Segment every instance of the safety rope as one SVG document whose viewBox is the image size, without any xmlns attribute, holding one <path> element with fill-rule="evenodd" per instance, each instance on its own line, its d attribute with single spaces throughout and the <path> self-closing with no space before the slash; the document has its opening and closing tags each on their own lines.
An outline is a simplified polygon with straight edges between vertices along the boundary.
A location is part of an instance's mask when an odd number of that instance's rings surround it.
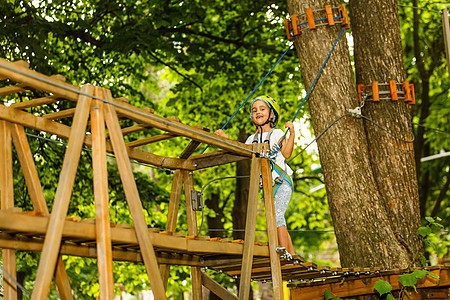
<svg viewBox="0 0 450 300">
<path fill-rule="evenodd" d="M 247 175 L 243 176 L 233 176 L 216 178 L 209 181 L 203 186 L 201 191 L 200 193 L 201 197 L 201 201 L 203 201 L 203 192 L 206 187 L 211 183 L 219 180 L 226 179 L 230 179 L 237 178 L 235 179 L 242 178 L 248 178 L 251 176 Z M 201 225 L 197 233 L 197 235 L 200 235 L 201 232 L 203 227 L 204 221 L 204 207 L 202 204 L 201 208 L 202 214 Z"/>
<path fill-rule="evenodd" d="M 258 154 L 254 151 L 238 145 L 229 143 L 213 135 L 208 135 L 199 131 L 194 130 L 169 121 L 137 110 L 132 109 L 132 108 L 115 103 L 93 95 L 89 94 L 77 89 L 70 86 L 64 85 L 46 78 L 37 76 L 28 73 L 6 65 L 0 62 L 0 67 L 17 73 L 55 86 L 90 98 L 98 100 L 111 105 L 125 110 L 136 114 L 142 116 L 147 117 L 155 121 L 157 121 L 169 126 L 173 126 L 186 131 L 205 137 L 210 138 L 218 142 L 224 143 L 228 145 L 253 154 Z"/>
<path fill-rule="evenodd" d="M 295 43 L 291 43 L 288 48 L 287 48 L 283 54 L 276 62 L 272 67 L 266 74 L 263 78 L 257 85 L 244 101 L 241 104 L 238 108 L 227 121 L 221 128 L 223 130 L 227 125 L 234 117 L 238 112 L 244 105 L 248 100 L 254 93 L 258 87 L 262 84 L 267 77 L 281 60 L 287 53 L 292 47 L 294 44 Z M 201 154 L 202 154 L 206 151 L 209 146 L 208 144 L 202 151 Z"/>
<path fill-rule="evenodd" d="M 3 268 L 3 264 L 0 264 L 0 268 L 2 269 L 2 273 L 8 277 L 9 279 L 10 280 L 18 287 L 29 296 L 31 297 L 31 293 L 24 287 L 14 278 Z"/>
<path fill-rule="evenodd" d="M 316 83 L 318 78 L 323 70 L 326 64 L 335 48 L 335 47 L 346 27 L 344 25 L 339 35 L 333 45 L 325 60 L 320 69 L 314 80 L 307 93 L 300 105 L 292 120 L 293 123 L 297 117 L 297 116 L 305 102 L 310 94 Z M 279 144 L 279 146 L 275 150 L 270 153 L 270 156 L 275 156 L 281 148 L 282 143 L 286 136 L 289 129 L 287 129 L 284 134 Z"/>
</svg>

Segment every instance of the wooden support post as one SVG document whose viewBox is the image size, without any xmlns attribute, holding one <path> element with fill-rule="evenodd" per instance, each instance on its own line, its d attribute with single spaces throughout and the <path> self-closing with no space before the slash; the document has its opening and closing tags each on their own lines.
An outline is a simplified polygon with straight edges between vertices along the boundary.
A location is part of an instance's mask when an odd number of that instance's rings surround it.
<svg viewBox="0 0 450 300">
<path fill-rule="evenodd" d="M 273 193 L 272 182 L 272 176 L 270 167 L 268 159 L 261 159 L 261 169 L 263 184 L 265 206 L 267 227 L 267 231 L 269 243 L 269 251 L 271 266 L 271 270 L 273 289 L 274 299 L 283 300 L 283 283 L 281 273 L 281 268 L 280 259 L 278 254 L 276 250 L 278 243 L 277 231 L 275 214 Z"/>
<path fill-rule="evenodd" d="M 245 235 L 243 255 L 242 259 L 241 278 L 239 292 L 239 300 L 246 300 L 249 298 L 250 292 L 251 275 L 253 259 L 255 232 L 259 186 L 261 167 L 261 159 L 257 158 L 254 153 L 252 156 L 250 179 L 249 195 L 246 220 Z M 255 152 L 260 152 L 261 148 L 258 144 L 253 148 Z"/>
<path fill-rule="evenodd" d="M 105 127 L 103 111 L 103 102 L 94 99 L 91 108 L 91 118 L 92 148 L 93 173 L 94 193 L 95 204 L 96 226 L 97 253 L 99 278 L 100 296 L 101 299 L 114 299 L 114 289 L 113 270 L 112 255 L 111 234 L 109 212 L 108 183 L 106 152 Z M 103 94 L 101 88 L 95 87 L 95 96 L 103 99 Z"/>
<path fill-rule="evenodd" d="M 80 96 L 77 105 L 77 109 L 73 121 L 70 134 L 68 146 L 66 151 L 55 197 L 54 204 L 50 217 L 42 253 L 40 260 L 36 277 L 36 281 L 31 300 L 37 300 L 46 299 L 49 291 L 52 276 L 54 272 L 61 242 L 64 220 L 66 216 L 74 182 L 85 133 L 90 108 L 91 98 L 84 96 Z M 82 91 L 92 94 L 93 86 L 87 85 L 82 87 Z"/>
<path fill-rule="evenodd" d="M 228 300 L 237 300 L 238 298 L 233 294 L 219 284 L 208 276 L 208 275 L 203 272 L 202 271 L 201 276 L 203 285 L 221 299 Z"/>
<path fill-rule="evenodd" d="M 448 12 L 447 8 L 442 10 L 442 16 L 443 30 L 445 49 L 446 53 L 448 72 L 450 77 L 450 25 Z"/>
<path fill-rule="evenodd" d="M 194 184 L 193 175 L 191 171 L 183 171 L 184 185 L 186 204 L 186 209 L 188 228 L 188 234 L 196 236 L 197 234 L 197 222 L 196 213 L 192 207 L 192 198 L 191 193 L 194 189 Z M 201 270 L 199 267 L 191 267 L 192 292 L 193 296 L 193 300 L 202 300 L 202 293 Z"/>
<path fill-rule="evenodd" d="M 14 207 L 14 192 L 13 181 L 12 158 L 11 130 L 10 123 L 0 120 L 0 185 L 1 209 L 6 209 Z M 11 277 L 16 279 L 16 254 L 15 250 L 3 249 L 2 254 L 3 268 Z M 4 298 L 13 300 L 17 299 L 17 286 L 9 277 L 4 275 L 3 278 Z"/>
<path fill-rule="evenodd" d="M 183 182 L 183 175 L 180 169 L 175 171 L 173 178 L 172 187 L 170 198 L 166 227 L 166 231 L 172 232 L 176 232 L 176 226 L 179 207 Z M 163 281 L 165 287 L 167 287 L 168 277 L 169 277 L 170 265 L 161 265 L 160 270 Z"/>
<path fill-rule="evenodd" d="M 160 273 L 156 271 L 158 267 L 157 261 L 153 245 L 150 239 L 148 232 L 142 205 L 128 156 L 126 146 L 124 141 L 116 111 L 112 105 L 105 103 L 104 107 L 105 111 L 105 119 L 109 132 L 124 190 L 135 227 L 137 237 L 147 273 L 155 299 L 166 299 L 165 291 L 162 279 Z M 110 101 L 112 97 L 107 89 L 105 92 L 105 100 Z"/>
<path fill-rule="evenodd" d="M 48 215 L 49 213 L 34 161 L 33 157 L 23 126 L 16 124 L 12 124 L 12 134 L 15 147 L 22 169 L 33 206 L 34 211 Z M 62 258 L 59 256 L 57 261 L 57 265 L 55 279 L 60 297 L 63 300 L 69 300 L 73 299 L 72 291 L 71 289 L 69 280 L 66 272 Z"/>
</svg>

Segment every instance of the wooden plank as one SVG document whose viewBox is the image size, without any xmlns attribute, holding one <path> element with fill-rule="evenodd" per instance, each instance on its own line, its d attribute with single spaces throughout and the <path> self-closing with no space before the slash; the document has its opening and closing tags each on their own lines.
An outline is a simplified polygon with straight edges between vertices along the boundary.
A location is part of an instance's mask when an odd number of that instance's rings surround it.
<svg viewBox="0 0 450 300">
<path fill-rule="evenodd" d="M 213 152 L 192 156 L 188 159 L 195 165 L 197 170 L 208 168 L 221 165 L 240 161 L 249 159 L 249 157 L 233 154 L 234 153 L 223 151 L 216 151 Z"/>
<path fill-rule="evenodd" d="M 154 246 L 160 249 L 165 249 L 173 251 L 189 252 L 193 254 L 215 254 L 238 255 L 242 256 L 244 245 L 237 243 L 221 243 L 202 240 L 189 240 L 175 236 L 163 235 L 153 232 L 149 227 L 148 235 Z M 49 217 L 28 215 L 20 213 L 10 213 L 0 210 L 0 231 L 7 231 L 17 233 L 26 233 L 40 235 L 45 235 L 48 225 Z M 63 228 L 63 236 L 65 240 L 77 239 L 90 240 L 95 241 L 96 237 L 95 229 L 95 225 L 83 222 L 79 223 L 71 221 L 64 221 Z M 125 228 L 115 227 L 110 229 L 113 244 L 119 243 L 126 244 L 138 244 L 134 228 Z M 262 256 L 269 257 L 268 247 L 255 245 L 254 256 Z"/>
<path fill-rule="evenodd" d="M 271 271 L 273 288 L 274 298 L 280 300 L 284 299 L 283 292 L 283 283 L 281 273 L 280 257 L 276 251 L 278 245 L 277 228 L 276 224 L 274 202 L 272 184 L 272 176 L 270 167 L 268 159 L 263 158 L 265 159 L 261 159 L 261 168 L 263 185 L 266 216 L 267 229 L 267 233 L 269 242 L 269 249 L 271 265 Z"/>
<path fill-rule="evenodd" d="M 105 124 L 103 112 L 103 103 L 98 100 L 93 100 L 91 108 L 91 129 L 93 146 L 92 147 L 93 176 L 95 205 L 97 244 L 98 262 L 100 297 L 102 299 L 114 299 L 114 285 L 113 274 L 112 253 L 109 212 L 108 182 L 106 152 L 105 129 Z M 94 94 L 98 97 L 103 97 L 103 93 L 101 89 L 96 86 Z"/>
<path fill-rule="evenodd" d="M 0 106 L 0 119 L 19 124 L 26 127 L 49 133 L 54 134 L 62 138 L 69 138 L 71 129 L 70 127 L 56 122 L 44 119 L 44 118 L 35 116 L 29 113 L 1 105 Z M 183 160 L 176 158 L 169 158 L 160 156 L 144 151 L 137 149 L 128 149 L 128 153 L 130 158 L 140 162 L 164 168 L 173 169 L 182 169 L 195 170 L 195 168 L 192 161 L 188 160 Z M 87 146 L 92 146 L 91 136 L 84 136 L 84 144 Z M 110 154 L 113 152 L 111 144 L 107 142 L 107 150 Z"/>
<path fill-rule="evenodd" d="M 181 154 L 179 158 L 183 159 L 187 159 L 188 158 L 193 154 L 200 144 L 198 141 L 191 141 L 185 149 Z M 196 126 L 206 132 L 210 132 L 210 130 L 211 129 L 200 126 L 201 127 Z"/>
<path fill-rule="evenodd" d="M 241 278 L 239 292 L 239 300 L 246 300 L 249 298 L 251 285 L 251 274 L 255 243 L 254 245 L 257 209 L 259 189 L 259 185 L 261 168 L 261 159 L 253 155 L 252 159 L 250 177 L 249 198 L 248 198 L 246 222 L 244 245 L 244 250 L 242 260 Z M 256 145 L 254 149 L 258 152 L 260 151 L 260 145 Z"/>
<path fill-rule="evenodd" d="M 7 234 L 2 233 L 0 236 L 0 248 L 7 249 L 12 249 L 28 251 L 42 251 L 43 242 L 36 239 L 21 239 L 17 237 L 8 236 Z M 200 257 L 196 256 L 180 254 L 181 255 L 170 255 L 158 254 L 157 261 L 161 264 L 168 264 L 203 267 Z M 62 243 L 60 250 L 60 254 L 73 256 L 93 258 L 98 258 L 96 247 L 83 245 L 79 245 L 71 243 Z M 142 263 L 143 261 L 139 251 L 132 251 L 125 249 L 114 248 L 112 251 L 113 259 L 116 261 L 124 261 Z M 61 300 L 63 298 L 60 291 Z"/>
<path fill-rule="evenodd" d="M 189 171 L 183 171 L 184 186 L 186 203 L 186 211 L 188 227 L 188 235 L 197 236 L 197 223 L 196 212 L 192 208 L 192 198 L 191 193 L 194 189 L 193 173 Z M 192 289 L 193 300 L 202 300 L 202 290 L 201 273 L 201 269 L 197 267 L 191 267 L 191 271 Z"/>
<path fill-rule="evenodd" d="M 72 109 L 68 109 L 51 113 L 43 115 L 42 117 L 45 119 L 50 120 L 57 120 L 65 118 L 72 117 L 73 116 L 75 112 L 75 108 L 70 108 Z"/>
<path fill-rule="evenodd" d="M 173 177 L 172 187 L 169 204 L 167 220 L 166 225 L 166 231 L 175 232 L 176 230 L 176 226 L 181 195 L 183 180 L 183 175 L 181 170 L 176 170 Z M 160 268 L 161 275 L 163 280 L 164 286 L 167 286 L 169 275 L 170 265 L 161 265 Z"/>
<path fill-rule="evenodd" d="M 178 136 L 179 135 L 171 134 L 162 134 L 160 135 L 154 136 L 147 138 L 143 138 L 132 142 L 126 143 L 126 146 L 131 148 L 149 144 L 173 138 Z"/>
<path fill-rule="evenodd" d="M 34 161 L 33 155 L 29 146 L 25 131 L 23 126 L 16 124 L 12 124 L 12 129 L 13 139 L 16 150 L 21 166 L 33 206 L 34 210 L 45 214 L 49 214 L 48 208 L 46 203 L 40 182 L 39 175 L 38 175 Z"/>
<path fill-rule="evenodd" d="M 43 97 L 30 100 L 11 104 L 11 108 L 12 107 L 16 109 L 25 109 L 29 108 L 34 107 L 51 104 L 59 101 L 64 99 L 57 96 L 49 96 L 47 97 Z"/>
<path fill-rule="evenodd" d="M 77 106 L 70 135 L 68 147 L 65 155 L 56 193 L 53 208 L 51 213 L 43 250 L 40 260 L 36 277 L 36 282 L 31 299 L 36 300 L 45 299 L 48 294 L 52 276 L 54 272 L 63 230 L 64 219 L 66 215 L 71 195 L 84 137 L 89 113 L 91 98 L 84 96 L 80 96 Z M 81 89 L 86 92 L 92 93 L 94 87 L 87 85 Z"/>
<path fill-rule="evenodd" d="M 322 300 L 325 290 L 329 290 L 336 295 L 342 298 L 347 297 L 354 297 L 362 295 L 368 295 L 375 294 L 374 285 L 379 279 L 387 281 L 390 283 L 394 291 L 400 290 L 402 287 L 399 281 L 399 277 L 402 273 L 390 275 L 383 275 L 361 278 L 355 278 L 352 280 L 348 278 L 344 281 L 341 280 L 331 283 L 326 282 L 320 285 L 308 286 L 300 288 L 295 288 L 291 289 L 291 300 L 301 299 Z M 438 280 L 434 279 L 429 276 L 423 279 L 419 279 L 416 285 L 417 289 L 436 287 L 450 287 L 450 269 L 446 268 L 447 269 L 439 269 L 431 270 L 432 273 L 439 276 Z"/>
<path fill-rule="evenodd" d="M 156 299 L 166 299 L 165 290 L 162 279 L 159 272 L 155 272 L 158 268 L 156 257 L 152 243 L 148 235 L 147 226 L 141 202 L 127 153 L 127 149 L 125 145 L 115 109 L 109 104 L 105 104 L 105 118 L 114 150 L 119 171 L 127 200 L 135 227 L 136 232 L 144 262 L 152 289 Z M 106 101 L 113 99 L 108 90 L 105 94 Z"/>
<path fill-rule="evenodd" d="M 245 144 L 218 136 L 212 133 L 207 133 L 193 127 L 179 123 L 173 122 L 167 119 L 154 115 L 143 115 L 137 112 L 131 111 L 125 108 L 117 107 L 117 112 L 119 112 L 123 115 L 140 123 L 146 124 L 159 129 L 187 137 L 202 143 L 208 144 L 248 157 L 252 154 L 249 150 L 252 148 L 252 145 L 245 145 Z"/>
<path fill-rule="evenodd" d="M 29 69 L 22 66 L 15 65 L 15 64 L 4 59 L 0 59 L 0 76 L 4 78 L 8 78 L 19 83 L 23 83 L 30 87 L 43 90 L 57 95 L 62 96 L 70 100 L 77 101 L 78 97 L 78 93 L 75 91 L 80 89 L 79 88 L 69 84 L 62 82 L 58 80 Z M 51 83 L 54 82 L 63 87 L 61 87 Z M 71 90 L 66 89 L 70 88 Z"/>
<path fill-rule="evenodd" d="M 11 124 L 13 139 L 16 150 L 26 182 L 30 197 L 32 201 L 34 212 L 48 215 L 49 213 L 36 168 L 31 150 L 29 146 L 23 126 L 16 124 Z M 73 299 L 72 291 L 62 258 L 58 256 L 55 278 L 61 300 Z"/>
<path fill-rule="evenodd" d="M 219 284 L 203 272 L 201 272 L 201 276 L 203 285 L 221 299 L 228 300 L 233 300 L 238 299 L 237 297 Z"/>
<path fill-rule="evenodd" d="M 9 209 L 14 207 L 14 191 L 13 180 L 12 157 L 11 128 L 8 122 L 0 120 L 0 177 L 0 208 L 3 210 Z M 7 249 L 2 251 L 3 268 L 12 278 L 17 279 L 16 272 L 16 251 Z M 5 299 L 10 299 L 14 300 L 17 299 L 17 285 L 7 276 L 3 276 L 4 279 L 3 284 L 3 294 Z"/>
<path fill-rule="evenodd" d="M 16 85 L 8 86 L 0 88 L 0 96 L 10 95 L 13 94 L 25 91 L 26 91 L 30 88 L 25 87 L 27 86 L 23 84 L 20 84 Z"/>
<path fill-rule="evenodd" d="M 12 64 L 17 66 L 21 66 L 25 68 L 29 68 L 29 63 L 25 61 L 21 60 L 16 61 L 12 62 Z M 0 76 L 0 80 L 4 80 L 8 78 L 6 77 Z"/>
</svg>

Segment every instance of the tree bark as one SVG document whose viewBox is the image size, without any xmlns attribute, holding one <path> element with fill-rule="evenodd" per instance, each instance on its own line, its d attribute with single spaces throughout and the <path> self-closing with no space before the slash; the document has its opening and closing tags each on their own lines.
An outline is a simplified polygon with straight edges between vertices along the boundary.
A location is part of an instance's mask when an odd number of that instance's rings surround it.
<svg viewBox="0 0 450 300">
<path fill-rule="evenodd" d="M 417 177 L 415 165 L 414 148 L 412 143 L 407 143 L 393 137 L 369 122 L 364 122 L 370 154 L 370 161 L 377 187 L 381 195 L 381 204 L 385 207 L 391 226 L 395 233 L 395 237 L 412 260 L 422 251 L 422 244 L 417 231 L 420 226 L 420 209 Z M 374 81 L 381 83 L 394 80 L 398 83 L 406 80 L 406 72 L 404 68 L 400 28 L 396 0 L 367 0 L 363 2 L 350 0 L 351 23 L 354 39 L 354 49 L 356 77 L 357 83 L 368 84 Z M 366 104 L 363 112 L 365 116 L 379 124 L 397 136 L 405 140 L 411 140 L 413 136 L 409 104 L 401 100 L 396 101 L 382 100 L 378 103 L 370 102 Z M 404 261 L 400 266 L 407 267 Z"/>
<path fill-rule="evenodd" d="M 380 193 L 371 163 L 370 152 L 362 119 L 346 116 L 334 125 L 317 141 L 326 187 L 328 200 L 336 234 L 342 267 L 379 267 L 385 269 L 404 267 L 409 263 L 410 258 L 396 236 L 397 229 L 391 226 L 390 214 L 383 201 L 383 195 Z M 351 64 L 346 37 L 343 33 L 308 100 L 313 127 L 316 136 L 335 120 L 359 104 Z M 295 45 L 301 66 L 302 74 L 306 89 L 309 88 L 342 29 L 340 25 L 318 27 L 314 30 L 303 31 L 301 36 L 295 36 Z M 289 15 L 304 13 L 306 8 L 318 9 L 330 4 L 336 7 L 340 1 L 310 0 L 288 0 Z M 314 19 L 323 18 L 323 15 L 317 15 Z"/>
</svg>

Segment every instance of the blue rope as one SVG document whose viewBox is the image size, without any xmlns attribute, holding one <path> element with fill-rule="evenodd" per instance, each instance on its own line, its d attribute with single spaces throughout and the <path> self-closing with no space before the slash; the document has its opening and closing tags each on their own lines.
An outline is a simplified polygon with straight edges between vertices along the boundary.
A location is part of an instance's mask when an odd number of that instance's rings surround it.
<svg viewBox="0 0 450 300">
<path fill-rule="evenodd" d="M 295 43 L 291 43 L 291 44 L 286 50 L 283 54 L 277 61 L 269 71 L 264 77 L 253 90 L 247 98 L 242 103 L 239 107 L 228 120 L 222 127 L 221 129 L 223 130 L 226 126 L 248 100 L 267 77 L 281 60 L 291 48 L 294 44 Z M 208 144 L 203 150 L 201 153 L 202 154 L 204 153 L 209 146 Z"/>
<path fill-rule="evenodd" d="M 292 122 L 294 122 L 299 112 L 309 95 L 316 82 L 322 71 L 333 51 L 336 45 L 345 29 L 345 25 L 343 27 L 331 50 L 330 51 L 323 64 L 315 78 L 313 82 L 306 95 L 297 111 L 292 120 Z M 285 132 L 283 137 L 280 143 L 281 145 L 289 130 L 288 128 Z M 282 147 L 277 147 L 279 148 L 274 151 L 272 151 L 270 155 L 273 155 L 277 153 L 281 148 Z"/>
</svg>

